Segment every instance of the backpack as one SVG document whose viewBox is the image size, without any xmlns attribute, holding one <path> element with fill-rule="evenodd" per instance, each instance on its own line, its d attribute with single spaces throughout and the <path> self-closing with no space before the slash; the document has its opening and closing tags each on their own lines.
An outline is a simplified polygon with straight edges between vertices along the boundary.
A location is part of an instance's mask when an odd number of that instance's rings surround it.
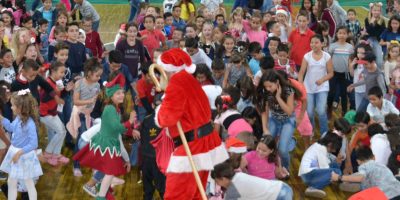
<svg viewBox="0 0 400 200">
<path fill-rule="evenodd" d="M 248 3 L 248 8 L 253 9 L 260 9 L 263 4 L 263 0 L 249 0 Z"/>
</svg>

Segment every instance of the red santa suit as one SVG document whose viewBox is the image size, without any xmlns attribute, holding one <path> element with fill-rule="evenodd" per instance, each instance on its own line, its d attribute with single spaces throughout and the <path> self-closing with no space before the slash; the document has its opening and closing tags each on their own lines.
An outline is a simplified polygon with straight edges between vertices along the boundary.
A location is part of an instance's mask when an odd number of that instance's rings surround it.
<svg viewBox="0 0 400 200">
<path fill-rule="evenodd" d="M 214 131 L 211 122 L 211 111 L 207 96 L 205 94 L 199 82 L 194 78 L 192 74 L 195 70 L 195 66 L 192 62 L 188 54 L 180 49 L 175 48 L 164 52 L 158 59 L 158 64 L 162 66 L 167 72 L 176 72 L 170 79 L 161 104 L 156 110 L 155 121 L 159 127 L 167 128 L 170 136 L 174 141 L 175 147 L 166 171 L 166 187 L 164 199 L 169 200 L 182 200 L 201 199 L 195 180 L 189 160 L 180 139 L 179 133 L 177 127 L 177 122 L 180 121 L 191 151 L 193 159 L 198 171 L 204 188 L 206 184 L 209 172 L 215 165 L 224 161 L 229 157 L 218 133 Z"/>
</svg>

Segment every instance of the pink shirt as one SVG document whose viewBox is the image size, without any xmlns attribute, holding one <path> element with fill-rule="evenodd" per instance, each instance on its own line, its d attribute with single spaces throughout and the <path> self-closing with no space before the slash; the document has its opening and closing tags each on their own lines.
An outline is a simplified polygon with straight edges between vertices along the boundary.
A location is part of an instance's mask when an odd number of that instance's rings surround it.
<svg viewBox="0 0 400 200">
<path fill-rule="evenodd" d="M 267 159 L 260 158 L 255 150 L 247 153 L 244 156 L 247 161 L 247 166 L 248 174 L 262 178 L 272 180 L 276 179 L 275 178 L 275 167 L 276 169 L 275 163 L 269 163 Z"/>
<path fill-rule="evenodd" d="M 248 21 L 247 20 L 243 20 L 243 27 L 246 33 L 247 37 L 250 43 L 251 42 L 257 42 L 262 46 L 260 47 L 264 48 L 264 44 L 267 39 L 267 33 L 261 29 L 256 31 L 251 28 Z"/>
</svg>

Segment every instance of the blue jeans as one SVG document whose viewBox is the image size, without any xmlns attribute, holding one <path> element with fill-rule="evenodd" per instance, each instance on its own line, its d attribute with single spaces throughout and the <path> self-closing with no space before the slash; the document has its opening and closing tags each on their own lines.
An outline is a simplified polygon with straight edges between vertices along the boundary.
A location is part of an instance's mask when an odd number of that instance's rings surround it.
<svg viewBox="0 0 400 200">
<path fill-rule="evenodd" d="M 130 9 L 130 14 L 128 20 L 128 22 L 130 22 L 134 20 L 136 16 L 138 9 L 138 5 L 135 5 L 131 4 Z"/>
<path fill-rule="evenodd" d="M 293 198 L 293 191 L 291 187 L 287 184 L 283 182 L 282 185 L 282 187 L 278 195 L 276 200 L 292 200 Z"/>
<path fill-rule="evenodd" d="M 357 112 L 366 112 L 369 102 L 369 100 L 364 96 L 362 99 L 360 104 L 357 110 Z"/>
<path fill-rule="evenodd" d="M 311 122 L 313 127 L 315 127 L 314 112 L 314 110 L 316 110 L 319 120 L 320 129 L 320 133 L 324 133 L 324 132 L 328 131 L 328 120 L 326 112 L 327 99 L 328 95 L 328 91 L 323 91 L 325 92 L 311 93 L 307 93 L 307 113 Z"/>
<path fill-rule="evenodd" d="M 69 93 L 65 95 L 63 99 L 65 103 L 63 107 L 63 112 L 58 114 L 61 120 L 64 124 L 65 125 L 69 122 L 72 110 L 73 105 L 72 102 L 72 96 L 71 92 L 67 92 Z M 66 139 L 65 137 L 66 143 L 73 143 L 73 140 L 70 134 L 68 134 L 68 130 L 67 129 Z"/>
<path fill-rule="evenodd" d="M 96 21 L 95 20 L 92 24 L 92 30 L 98 32 L 99 27 L 100 23 L 100 20 Z"/>
<path fill-rule="evenodd" d="M 293 114 L 292 116 L 285 120 L 279 120 L 272 116 L 269 117 L 269 130 L 271 134 L 274 138 L 278 136 L 279 136 L 279 140 L 278 147 L 279 154 L 282 160 L 282 166 L 283 166 L 287 169 L 289 169 L 290 163 L 290 157 L 289 153 L 291 149 L 289 147 L 290 142 L 292 141 L 292 137 L 294 133 L 296 126 L 295 116 Z"/>
<path fill-rule="evenodd" d="M 139 157 L 138 153 L 139 153 L 140 142 L 139 140 L 135 140 L 132 145 L 130 156 L 130 159 L 129 157 L 132 166 L 136 166 L 138 163 L 138 157 Z"/>
<path fill-rule="evenodd" d="M 39 0 L 33 0 L 31 8 L 32 11 L 35 11 L 40 4 L 42 2 Z"/>
<path fill-rule="evenodd" d="M 365 92 L 361 93 L 355 92 L 355 106 L 357 111 L 361 103 L 363 98 L 364 98 L 365 94 Z"/>
<path fill-rule="evenodd" d="M 138 106 L 137 109 L 138 113 L 137 111 L 137 118 L 139 122 L 143 122 L 144 118 L 147 116 L 147 112 L 145 108 L 142 106 Z"/>
<path fill-rule="evenodd" d="M 327 186 L 330 185 L 331 181 L 331 175 L 333 171 L 337 174 L 341 175 L 342 173 L 339 166 L 336 162 L 333 161 L 330 165 L 330 168 L 324 169 L 315 169 L 308 173 L 301 175 L 301 177 L 304 183 L 308 186 L 317 189 L 321 190 Z"/>
<path fill-rule="evenodd" d="M 81 137 L 82 133 L 86 131 L 87 130 L 86 123 L 85 115 L 83 114 L 79 114 L 80 121 L 81 125 L 78 130 L 77 142 L 75 144 L 74 153 L 77 153 L 80 149 L 79 142 L 81 139 Z M 74 168 L 80 168 L 79 162 L 78 161 L 74 161 L 73 166 L 74 164 Z"/>
<path fill-rule="evenodd" d="M 377 66 L 381 71 L 383 68 L 383 54 L 382 47 L 379 43 L 379 42 L 376 37 L 370 37 L 368 40 L 376 57 L 376 62 Z"/>
</svg>

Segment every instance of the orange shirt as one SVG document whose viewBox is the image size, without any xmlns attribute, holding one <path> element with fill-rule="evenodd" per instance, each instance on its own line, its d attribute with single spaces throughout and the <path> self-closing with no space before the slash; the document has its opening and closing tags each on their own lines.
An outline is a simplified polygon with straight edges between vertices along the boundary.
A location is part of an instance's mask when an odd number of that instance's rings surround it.
<svg viewBox="0 0 400 200">
<path fill-rule="evenodd" d="M 367 132 L 365 132 L 357 131 L 354 136 L 352 141 L 350 145 L 353 149 L 357 147 L 361 142 L 361 145 L 370 147 L 370 138 Z"/>
</svg>

